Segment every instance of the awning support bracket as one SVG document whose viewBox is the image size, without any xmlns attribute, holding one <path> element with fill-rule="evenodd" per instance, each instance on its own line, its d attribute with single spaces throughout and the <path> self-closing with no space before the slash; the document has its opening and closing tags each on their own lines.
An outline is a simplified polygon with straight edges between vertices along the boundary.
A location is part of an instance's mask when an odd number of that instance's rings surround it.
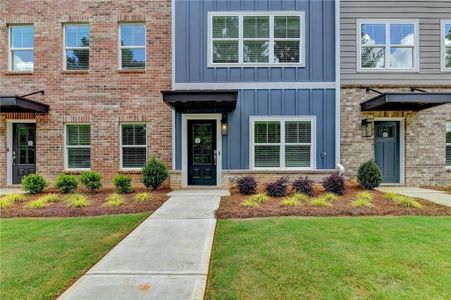
<svg viewBox="0 0 451 300">
<path fill-rule="evenodd" d="M 382 95 L 383 93 L 375 89 L 368 87 L 366 87 L 365 90 L 366 92 L 370 92 L 371 91 L 379 94 Z"/>
</svg>

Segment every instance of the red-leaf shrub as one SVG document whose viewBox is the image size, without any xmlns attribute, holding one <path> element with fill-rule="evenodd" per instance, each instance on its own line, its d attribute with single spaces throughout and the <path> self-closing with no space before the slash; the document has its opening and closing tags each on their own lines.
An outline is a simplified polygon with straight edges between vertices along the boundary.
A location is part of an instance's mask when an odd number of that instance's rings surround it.
<svg viewBox="0 0 451 300">
<path fill-rule="evenodd" d="M 301 193 L 307 195 L 311 197 L 314 195 L 313 182 L 313 181 L 308 178 L 308 176 L 304 177 L 306 178 L 300 177 L 292 182 L 292 186 L 293 190 L 297 193 Z"/>
<path fill-rule="evenodd" d="M 287 192 L 287 188 L 289 181 L 289 177 L 282 177 L 275 181 L 276 182 L 271 182 L 266 184 L 266 193 L 268 196 L 277 197 L 281 197 L 286 196 Z"/>
<path fill-rule="evenodd" d="M 323 180 L 322 184 L 324 188 L 327 192 L 331 192 L 338 195 L 343 195 L 345 191 L 345 181 L 343 176 L 342 176 L 337 172 L 335 172 Z"/>
<path fill-rule="evenodd" d="M 239 190 L 240 193 L 245 195 L 254 194 L 256 193 L 257 183 L 255 177 L 251 176 L 246 176 L 239 178 L 237 181 L 237 186 Z"/>
</svg>

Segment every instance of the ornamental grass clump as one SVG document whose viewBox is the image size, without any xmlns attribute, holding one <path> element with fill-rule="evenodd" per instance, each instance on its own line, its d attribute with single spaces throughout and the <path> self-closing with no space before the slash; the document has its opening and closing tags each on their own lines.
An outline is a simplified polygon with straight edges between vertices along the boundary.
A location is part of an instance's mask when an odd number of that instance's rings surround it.
<svg viewBox="0 0 451 300">
<path fill-rule="evenodd" d="M 329 207 L 333 205 L 325 199 L 324 197 L 318 197 L 311 200 L 310 205 L 317 207 Z"/>
<path fill-rule="evenodd" d="M 255 178 L 256 177 L 251 176 L 243 176 L 237 180 L 237 187 L 240 193 L 244 195 L 256 194 L 257 182 Z"/>
<path fill-rule="evenodd" d="M 301 177 L 293 181 L 292 186 L 293 190 L 297 193 L 305 194 L 306 195 L 310 197 L 312 197 L 314 194 L 313 181 L 308 178 L 308 176 L 304 177 Z"/>
<path fill-rule="evenodd" d="M 136 201 L 141 202 L 145 202 L 151 200 L 152 198 L 151 194 L 147 192 L 139 192 L 141 193 L 137 193 L 134 198 L 135 198 Z"/>
<path fill-rule="evenodd" d="M 5 197 L 1 197 L 3 198 L 0 198 L 0 209 L 9 208 L 12 206 L 13 206 L 14 202 L 9 199 Z"/>
<path fill-rule="evenodd" d="M 14 205 L 14 203 L 19 202 L 25 201 L 27 198 L 25 194 L 17 193 L 13 193 L 15 194 L 9 194 L 4 196 L 0 198 L 0 208 L 8 208 Z"/>
<path fill-rule="evenodd" d="M 291 198 L 300 203 L 302 202 L 303 203 L 307 203 L 309 199 L 309 197 L 305 194 L 299 193 L 295 193 L 289 198 Z"/>
<path fill-rule="evenodd" d="M 422 205 L 419 203 L 413 198 L 405 196 L 402 196 L 395 200 L 395 203 L 399 206 L 409 208 L 422 208 Z"/>
<path fill-rule="evenodd" d="M 287 197 L 289 198 L 286 198 L 281 201 L 281 205 L 284 206 L 293 207 L 299 204 L 299 202 L 296 198 L 292 197 Z"/>
<path fill-rule="evenodd" d="M 338 196 L 336 194 L 332 193 L 327 193 L 322 196 L 323 199 L 329 202 L 333 202 L 337 200 L 338 200 Z"/>
<path fill-rule="evenodd" d="M 105 206 L 110 207 L 116 207 L 120 206 L 124 204 L 124 201 L 122 196 L 116 193 L 113 193 L 106 198 L 106 202 L 104 204 Z"/>
<path fill-rule="evenodd" d="M 90 204 L 89 200 L 83 195 L 81 194 L 72 194 L 67 197 L 67 202 L 69 207 L 73 207 L 77 208 L 88 207 Z"/>
<path fill-rule="evenodd" d="M 49 203 L 55 203 L 60 201 L 60 198 L 58 194 L 50 193 L 52 194 L 49 194 L 39 197 L 39 199 Z"/>
<path fill-rule="evenodd" d="M 265 203 L 269 201 L 269 197 L 264 193 L 259 193 L 252 196 L 247 200 L 249 200 L 258 204 L 260 204 Z"/>
<path fill-rule="evenodd" d="M 28 203 L 27 203 L 26 207 L 32 209 L 39 209 L 47 207 L 49 204 L 49 202 L 45 199 L 41 197 L 35 200 Z"/>
<path fill-rule="evenodd" d="M 259 207 L 259 204 L 253 201 L 250 200 L 252 199 L 248 199 L 246 200 L 240 204 L 240 206 L 248 208 L 255 208 Z"/>
<path fill-rule="evenodd" d="M 352 202 L 352 205 L 356 207 L 371 207 L 373 206 L 370 201 L 366 200 L 368 199 L 360 198 L 360 199 L 358 198 Z"/>
</svg>

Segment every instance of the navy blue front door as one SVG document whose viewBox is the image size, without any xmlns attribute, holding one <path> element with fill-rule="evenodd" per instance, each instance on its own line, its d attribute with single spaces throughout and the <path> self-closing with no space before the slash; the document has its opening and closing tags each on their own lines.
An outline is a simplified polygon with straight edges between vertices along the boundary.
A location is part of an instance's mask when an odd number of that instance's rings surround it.
<svg viewBox="0 0 451 300">
<path fill-rule="evenodd" d="M 399 122 L 395 121 L 384 121 L 382 122 L 375 122 L 375 132 L 374 136 L 375 140 L 375 157 L 376 163 L 379 167 L 382 173 L 384 183 L 400 183 L 400 145 Z"/>
</svg>

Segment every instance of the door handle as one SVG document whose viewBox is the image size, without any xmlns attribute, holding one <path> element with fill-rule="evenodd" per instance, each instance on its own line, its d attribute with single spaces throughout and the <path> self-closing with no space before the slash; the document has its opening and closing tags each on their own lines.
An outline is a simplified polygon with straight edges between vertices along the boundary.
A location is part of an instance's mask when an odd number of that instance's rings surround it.
<svg viewBox="0 0 451 300">
<path fill-rule="evenodd" d="M 213 150 L 215 151 L 213 152 L 214 154 L 213 156 L 214 162 L 215 167 L 217 164 L 217 150 Z"/>
</svg>

